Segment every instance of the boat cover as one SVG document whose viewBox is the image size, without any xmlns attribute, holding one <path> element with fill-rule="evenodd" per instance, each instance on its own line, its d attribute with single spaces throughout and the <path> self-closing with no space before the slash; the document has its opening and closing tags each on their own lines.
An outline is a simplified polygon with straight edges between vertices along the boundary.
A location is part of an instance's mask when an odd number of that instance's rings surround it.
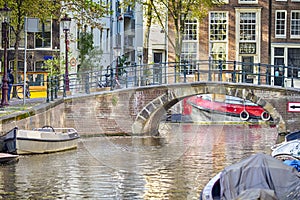
<svg viewBox="0 0 300 200">
<path fill-rule="evenodd" d="M 298 172 L 300 172 L 300 160 L 285 160 L 283 163 L 287 165 L 291 166 L 297 169 Z"/>
<path fill-rule="evenodd" d="M 296 169 L 290 166 L 286 165 L 280 161 L 276 159 L 271 156 L 264 154 L 260 153 L 251 156 L 245 159 L 240 162 L 230 166 L 226 167 L 222 172 L 220 176 L 221 194 L 221 199 L 227 200 L 240 199 L 249 199 L 244 197 L 253 195 L 259 193 L 261 196 L 253 199 L 262 199 L 262 194 L 270 196 L 275 199 L 300 199 L 300 176 Z"/>
</svg>

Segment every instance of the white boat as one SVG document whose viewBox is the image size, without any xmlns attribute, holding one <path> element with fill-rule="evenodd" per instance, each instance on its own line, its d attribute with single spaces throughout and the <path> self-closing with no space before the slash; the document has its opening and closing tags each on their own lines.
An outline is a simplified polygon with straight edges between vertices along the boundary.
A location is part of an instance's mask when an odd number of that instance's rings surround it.
<svg viewBox="0 0 300 200">
<path fill-rule="evenodd" d="M 5 153 L 24 154 L 33 154 L 50 153 L 68 150 L 77 148 L 77 144 L 78 142 L 79 136 L 77 132 L 74 128 L 53 128 L 50 126 L 44 126 L 44 127 L 31 130 L 21 130 L 17 128 L 13 129 L 6 134 L 0 137 L 0 141 L 2 144 L 2 151 L 0 147 L 0 151 Z"/>
<path fill-rule="evenodd" d="M 295 139 L 297 140 L 286 141 L 276 145 L 276 146 L 271 149 L 274 151 L 272 151 L 271 155 L 276 158 L 283 160 L 290 159 L 296 159 L 300 160 L 300 141 L 299 139 Z"/>
</svg>

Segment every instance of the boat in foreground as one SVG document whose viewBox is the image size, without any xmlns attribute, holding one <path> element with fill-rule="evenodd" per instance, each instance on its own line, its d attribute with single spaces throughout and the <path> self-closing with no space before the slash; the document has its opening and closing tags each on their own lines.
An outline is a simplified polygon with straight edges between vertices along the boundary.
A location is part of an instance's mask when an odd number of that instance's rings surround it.
<svg viewBox="0 0 300 200">
<path fill-rule="evenodd" d="M 68 150 L 72 149 L 77 148 L 77 144 L 78 142 L 79 136 L 77 132 L 74 128 L 54 128 L 50 126 L 44 126 L 44 127 L 31 130 L 22 130 L 15 128 L 8 132 L 4 135 L 0 137 L 0 151 L 6 153 L 19 154 L 33 154 L 50 153 Z"/>
<path fill-rule="evenodd" d="M 221 172 L 216 175 L 204 188 L 200 197 L 201 200 L 231 199 L 275 199 L 299 199 L 300 195 L 300 175 L 295 168 L 287 165 L 277 159 L 265 154 L 259 153 L 260 154 L 255 154 L 237 163 L 227 167 Z"/>
<path fill-rule="evenodd" d="M 288 134 L 285 137 L 285 141 L 282 142 L 271 147 L 272 152 L 271 155 L 276 158 L 280 160 L 300 160 L 300 131 L 296 131 Z"/>
<path fill-rule="evenodd" d="M 271 154 L 274 157 L 282 160 L 291 159 L 296 159 L 300 160 L 300 140 L 298 139 L 294 140 L 293 140 L 281 143 L 276 145 L 276 147 L 273 147 L 272 150 L 273 150 Z"/>
</svg>

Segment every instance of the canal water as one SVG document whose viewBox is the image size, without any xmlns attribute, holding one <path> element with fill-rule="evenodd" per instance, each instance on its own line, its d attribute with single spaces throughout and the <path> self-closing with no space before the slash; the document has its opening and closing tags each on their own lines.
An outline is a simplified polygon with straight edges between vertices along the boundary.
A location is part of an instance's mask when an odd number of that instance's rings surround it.
<svg viewBox="0 0 300 200">
<path fill-rule="evenodd" d="M 161 124 L 162 137 L 157 138 L 145 137 L 81 137 L 78 149 L 69 151 L 52 154 L 20 156 L 18 163 L 0 166 L 0 199 L 123 199 L 169 199 L 173 200 L 198 199 L 202 189 L 209 180 L 226 166 L 236 162 L 252 154 L 259 152 L 270 154 L 270 147 L 275 144 L 277 137 L 276 128 L 241 125 L 199 125 L 191 123 L 183 123 L 179 124 Z"/>
</svg>

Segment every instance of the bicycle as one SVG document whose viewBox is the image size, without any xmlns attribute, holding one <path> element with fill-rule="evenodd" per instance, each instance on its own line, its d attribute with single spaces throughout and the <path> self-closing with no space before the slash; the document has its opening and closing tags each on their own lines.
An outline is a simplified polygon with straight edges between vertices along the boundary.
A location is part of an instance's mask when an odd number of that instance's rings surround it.
<svg viewBox="0 0 300 200">
<path fill-rule="evenodd" d="M 23 99 L 24 97 L 24 89 L 23 91 L 24 85 L 20 84 L 17 86 L 16 85 L 17 97 L 19 99 Z M 26 98 L 30 98 L 30 92 L 28 82 L 26 85 L 25 96 Z"/>
</svg>

